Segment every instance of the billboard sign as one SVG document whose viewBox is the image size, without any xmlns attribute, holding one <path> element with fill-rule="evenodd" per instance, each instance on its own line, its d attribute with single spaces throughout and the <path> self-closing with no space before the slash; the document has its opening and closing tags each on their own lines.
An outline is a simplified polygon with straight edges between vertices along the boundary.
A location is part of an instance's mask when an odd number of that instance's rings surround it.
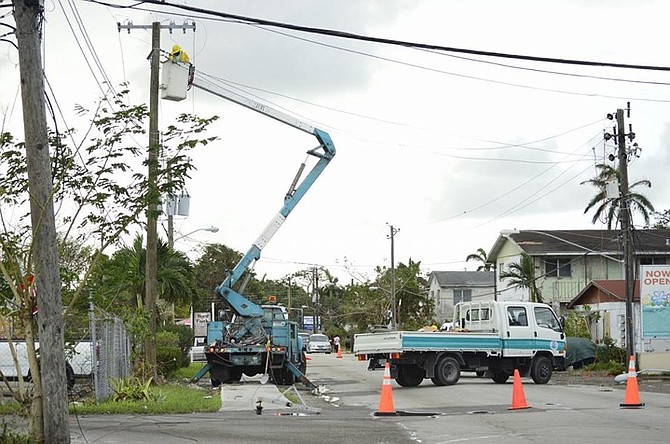
<svg viewBox="0 0 670 444">
<path fill-rule="evenodd" d="M 640 265 L 640 293 L 642 332 L 642 338 L 670 338 L 670 265 Z"/>
</svg>

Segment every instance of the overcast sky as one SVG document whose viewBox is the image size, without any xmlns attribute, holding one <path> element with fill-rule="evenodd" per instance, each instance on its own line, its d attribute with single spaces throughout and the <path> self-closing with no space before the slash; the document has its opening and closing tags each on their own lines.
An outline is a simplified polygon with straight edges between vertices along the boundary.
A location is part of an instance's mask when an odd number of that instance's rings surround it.
<svg viewBox="0 0 670 444">
<path fill-rule="evenodd" d="M 196 32 L 162 31 L 162 50 L 179 43 L 189 54 L 198 72 L 237 85 L 253 98 L 283 109 L 331 134 L 338 154 L 263 252 L 255 272 L 273 279 L 316 264 L 328 268 L 344 281 L 374 277 L 373 266 L 390 266 L 389 223 L 400 230 L 395 237 L 395 262 L 421 261 L 424 271 L 477 269 L 464 258 L 481 247 L 488 252 L 502 229 L 600 229 L 583 210 L 596 190 L 583 184 L 617 147 L 603 141 L 603 134 L 615 125 L 605 117 L 632 102 L 629 119 L 642 153 L 629 164 L 629 180 L 651 179 L 652 188 L 644 191 L 659 211 L 669 208 L 670 79 L 667 72 L 541 63 L 392 46 L 191 15 L 179 9 L 144 5 L 145 11 L 113 8 L 82 1 L 46 2 L 45 72 L 62 110 L 71 116 L 75 103 L 94 104 L 104 79 L 89 48 L 93 48 L 106 77 L 114 86 L 128 80 L 135 101 L 148 101 L 150 30 L 117 31 L 117 22 L 141 24 L 196 21 Z M 485 51 L 577 60 L 670 67 L 669 38 L 670 1 L 450 1 L 214 1 L 174 0 L 178 4 L 191 5 L 244 16 L 387 39 Z M 196 170 L 186 187 L 192 198 L 189 218 L 176 218 L 176 237 L 207 226 L 218 226 L 218 233 L 198 232 L 177 241 L 176 247 L 192 253 L 204 242 L 219 242 L 244 253 L 282 205 L 284 195 L 308 149 L 315 147 L 316 139 L 197 89 L 183 102 L 161 102 L 161 126 L 179 112 L 221 116 L 212 131 L 221 139 L 194 154 Z M 0 56 L 0 105 L 7 128 L 21 135 L 17 52 L 11 45 L 2 44 Z M 109 1 L 128 6 L 137 2 Z"/>
</svg>

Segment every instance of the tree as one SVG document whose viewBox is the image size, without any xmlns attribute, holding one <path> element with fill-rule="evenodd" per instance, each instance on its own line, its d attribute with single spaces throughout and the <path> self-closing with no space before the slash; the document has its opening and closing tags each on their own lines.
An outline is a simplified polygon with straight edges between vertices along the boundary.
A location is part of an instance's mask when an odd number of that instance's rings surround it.
<svg viewBox="0 0 670 444">
<path fill-rule="evenodd" d="M 74 129 L 48 133 L 48 138 L 40 142 L 43 149 L 48 145 L 51 153 L 47 179 L 53 181 L 53 191 L 50 195 L 59 211 L 55 214 L 60 247 L 72 244 L 90 248 L 83 258 L 84 264 L 61 262 L 61 284 L 58 290 L 64 290 L 69 304 L 64 314 L 75 308 L 82 294 L 88 294 L 89 278 L 97 263 L 106 260 L 105 249 L 118 245 L 119 239 L 133 227 L 140 227 L 139 217 L 147 208 L 147 178 L 134 172 L 144 161 L 144 150 L 134 145 L 133 135 L 145 132 L 142 122 L 148 118 L 146 105 L 130 106 L 125 98 L 129 91 L 125 89 L 112 98 L 103 98 L 91 112 L 79 105 L 78 112 L 84 117 L 90 116 L 90 127 L 84 131 L 84 138 L 77 142 Z M 30 418 L 30 434 L 39 442 L 42 435 L 43 420 L 39 406 L 42 399 L 40 373 L 34 349 L 37 327 L 35 316 L 35 288 L 29 280 L 35 278 L 39 281 L 44 266 L 36 266 L 35 253 L 41 251 L 31 233 L 31 218 L 39 215 L 29 207 L 33 190 L 28 191 L 28 175 L 25 143 L 15 141 L 11 134 L 2 131 L 0 138 L 0 216 L 2 222 L 0 241 L 3 253 L 3 277 L 13 304 L 22 309 L 3 312 L 15 325 L 20 324 L 24 327 L 34 388 L 31 395 L 32 411 Z M 170 181 L 164 180 L 168 170 L 160 169 L 160 193 L 169 194 L 182 187 L 192 167 L 188 154 L 191 148 L 206 144 L 217 138 L 204 136 L 207 125 L 217 118 L 203 119 L 183 114 L 167 132 L 172 143 L 164 148 L 172 160 Z M 49 311 L 41 310 L 37 316 L 50 317 Z M 56 311 L 60 317 L 62 310 L 60 296 Z M 49 286 L 40 286 L 46 294 Z M 64 270 L 63 265 L 74 268 Z M 50 343 L 43 339 L 42 345 Z"/>
<path fill-rule="evenodd" d="M 622 202 L 619 194 L 615 197 L 607 197 L 607 185 L 613 181 L 618 183 L 620 175 L 620 171 L 609 165 L 605 164 L 599 164 L 595 166 L 598 170 L 597 176 L 580 184 L 591 184 L 597 188 L 597 192 L 589 202 L 584 210 L 584 214 L 588 213 L 590 210 L 595 209 L 591 223 L 596 224 L 601 217 L 605 218 L 608 230 L 616 223 Z M 651 187 L 651 182 L 647 180 L 641 180 L 629 185 L 628 200 L 629 208 L 631 215 L 634 211 L 640 213 L 643 217 L 645 223 L 648 227 L 650 220 L 650 214 L 654 212 L 653 204 L 643 194 L 633 191 L 634 188 L 641 186 Z"/>
<path fill-rule="evenodd" d="M 351 332 L 364 332 L 379 328 L 386 328 L 390 323 L 391 319 L 392 297 L 390 289 L 391 270 L 387 267 L 376 267 L 376 279 L 352 284 L 342 289 L 339 307 L 339 322 Z M 399 326 L 403 329 L 412 330 L 434 323 L 435 319 L 433 302 L 427 295 L 427 280 L 421 271 L 420 262 L 415 262 L 410 258 L 408 264 L 399 263 L 395 269 L 396 285 L 396 312 Z"/>
<path fill-rule="evenodd" d="M 530 302 L 543 302 L 540 289 L 537 285 L 537 278 L 535 275 L 535 268 L 534 259 L 526 253 L 522 253 L 520 261 L 509 265 L 509 269 L 501 272 L 500 277 L 501 280 L 508 280 L 511 285 L 517 288 L 524 288 L 529 290 Z"/>
<path fill-rule="evenodd" d="M 235 266 L 243 256 L 240 252 L 234 250 L 222 244 L 209 244 L 205 246 L 201 255 L 196 261 L 194 268 L 195 279 L 198 290 L 198 297 L 195 302 L 194 307 L 195 311 L 208 311 L 210 302 L 219 302 L 219 298 L 215 294 L 215 290 L 225 279 L 227 275 Z M 253 278 L 253 271 L 249 270 L 246 272 L 251 273 Z M 253 282 L 250 288 L 254 288 Z"/>
<path fill-rule="evenodd" d="M 106 264 L 99 276 L 100 280 L 94 289 L 98 297 L 112 301 L 118 306 L 141 308 L 145 307 L 145 274 L 146 252 L 143 236 L 137 234 L 132 245 L 118 250 Z M 197 299 L 197 287 L 195 278 L 194 267 L 190 260 L 184 253 L 169 248 L 166 242 L 159 240 L 158 245 L 158 267 L 157 274 L 159 293 L 160 298 L 170 303 L 184 302 L 189 304 Z"/>
<path fill-rule="evenodd" d="M 476 271 L 491 271 L 492 264 L 487 262 L 487 254 L 485 250 L 481 248 L 478 248 L 476 253 L 470 254 L 466 257 L 466 262 L 471 261 L 477 261 L 481 263 L 478 267 Z"/>
<path fill-rule="evenodd" d="M 661 229 L 666 229 L 670 228 L 670 210 L 667 209 L 662 212 L 656 212 L 652 215 L 657 219 L 652 228 Z"/>
</svg>

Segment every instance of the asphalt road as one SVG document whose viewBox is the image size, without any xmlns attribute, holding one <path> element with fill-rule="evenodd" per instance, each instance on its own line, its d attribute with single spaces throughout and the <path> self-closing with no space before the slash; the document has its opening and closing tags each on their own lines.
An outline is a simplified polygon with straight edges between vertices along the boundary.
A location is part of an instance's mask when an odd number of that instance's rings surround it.
<svg viewBox="0 0 670 444">
<path fill-rule="evenodd" d="M 645 406 L 640 409 L 621 409 L 627 394 L 625 386 L 615 385 L 612 378 L 578 378 L 561 372 L 547 385 L 534 385 L 530 379 L 522 378 L 521 389 L 530 408 L 510 410 L 515 387 L 511 380 L 506 384 L 496 384 L 487 379 L 465 374 L 455 386 L 437 387 L 427 380 L 415 388 L 400 387 L 392 381 L 393 406 L 399 416 L 379 417 L 373 415 L 379 405 L 383 371 L 369 372 L 365 363 L 357 362 L 351 354 L 339 359 L 332 355 L 313 355 L 307 373 L 320 389 L 314 392 L 298 384 L 283 398 L 281 391 L 271 384 L 263 385 L 255 378 L 233 385 L 224 385 L 221 390 L 223 409 L 218 413 L 175 415 L 118 415 L 72 416 L 70 425 L 73 443 L 271 443 L 422 443 L 437 444 L 461 442 L 476 443 L 567 443 L 587 441 L 591 443 L 667 443 L 669 427 L 670 394 L 646 391 L 645 379 L 640 378 L 640 397 Z M 260 415 L 256 409 L 259 399 L 263 408 Z M 287 404 L 288 398 L 305 401 Z M 659 385 L 670 386 L 670 382 L 662 381 Z"/>
</svg>

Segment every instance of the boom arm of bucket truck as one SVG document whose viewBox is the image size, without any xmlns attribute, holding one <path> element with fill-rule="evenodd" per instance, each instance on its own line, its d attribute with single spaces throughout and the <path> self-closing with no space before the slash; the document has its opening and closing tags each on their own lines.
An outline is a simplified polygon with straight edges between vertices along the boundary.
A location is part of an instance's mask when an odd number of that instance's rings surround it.
<svg viewBox="0 0 670 444">
<path fill-rule="evenodd" d="M 315 165 L 304 178 L 301 182 L 301 176 L 305 168 L 305 163 L 302 163 L 288 191 L 285 196 L 283 205 L 278 212 L 221 284 L 216 289 L 217 293 L 238 316 L 257 318 L 263 316 L 263 310 L 260 306 L 250 301 L 239 292 L 233 290 L 233 286 L 237 283 L 253 262 L 260 258 L 262 250 L 281 226 L 292 211 L 336 154 L 335 147 L 328 133 L 287 114 L 255 101 L 230 90 L 216 86 L 207 85 L 196 76 L 193 81 L 194 87 L 235 103 L 274 119 L 302 131 L 314 135 L 319 145 L 306 153 L 318 159 Z"/>
</svg>

